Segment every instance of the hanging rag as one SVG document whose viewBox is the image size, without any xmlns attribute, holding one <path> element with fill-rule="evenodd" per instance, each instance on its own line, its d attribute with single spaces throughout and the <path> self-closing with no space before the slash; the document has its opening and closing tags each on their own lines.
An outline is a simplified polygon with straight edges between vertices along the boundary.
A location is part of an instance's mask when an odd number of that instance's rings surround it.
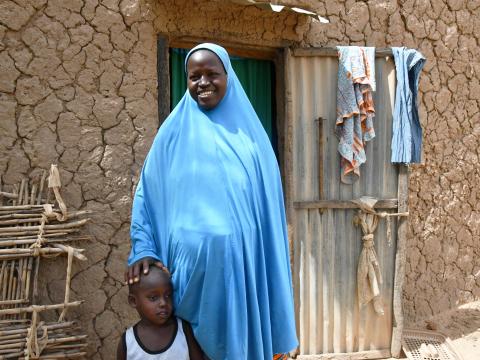
<svg viewBox="0 0 480 360">
<path fill-rule="evenodd" d="M 375 65 L 375 47 L 361 47 L 364 51 L 368 65 L 369 65 L 367 71 L 367 76 L 370 82 L 371 89 L 374 93 L 376 90 L 376 86 Z"/>
<path fill-rule="evenodd" d="M 365 143 L 375 137 L 373 122 L 375 114 L 372 92 L 372 69 L 374 69 L 374 62 L 369 62 L 375 55 L 375 48 L 349 47 L 338 46 L 339 65 L 338 72 L 336 134 L 339 139 L 338 150 L 341 156 L 341 181 L 351 185 L 360 175 L 360 165 L 366 161 L 365 149 Z"/>
<path fill-rule="evenodd" d="M 354 219 L 355 225 L 361 226 L 363 235 L 362 240 L 363 247 L 361 251 L 357 269 L 357 285 L 358 299 L 360 307 L 372 301 L 376 315 L 384 315 L 384 307 L 381 299 L 380 286 L 383 282 L 380 267 L 375 249 L 374 237 L 374 233 L 378 225 L 379 218 L 386 218 L 387 222 L 387 242 L 391 245 L 391 224 L 390 217 L 395 216 L 408 216 L 408 212 L 398 213 L 376 212 L 374 207 L 378 200 L 376 198 L 364 196 L 356 200 L 351 201 L 360 208 L 357 215 Z"/>
<path fill-rule="evenodd" d="M 421 53 L 416 50 L 403 47 L 392 47 L 396 70 L 397 83 L 393 118 L 392 141 L 391 147 L 392 151 L 391 160 L 392 163 L 419 163 L 421 160 L 422 136 L 422 130 L 419 118 L 417 102 L 419 77 L 426 60 Z"/>
</svg>

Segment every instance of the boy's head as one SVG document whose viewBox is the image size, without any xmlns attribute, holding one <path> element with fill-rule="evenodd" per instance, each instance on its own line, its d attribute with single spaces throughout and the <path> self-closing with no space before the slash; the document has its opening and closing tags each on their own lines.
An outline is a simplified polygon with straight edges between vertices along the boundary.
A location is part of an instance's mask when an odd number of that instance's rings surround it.
<svg viewBox="0 0 480 360">
<path fill-rule="evenodd" d="M 172 315 L 173 309 L 172 301 L 173 289 L 169 274 L 155 266 L 150 266 L 148 274 L 141 274 L 139 282 L 129 285 L 129 293 L 128 300 L 130 305 L 135 308 L 142 319 L 156 325 L 162 325 L 166 323 Z"/>
</svg>

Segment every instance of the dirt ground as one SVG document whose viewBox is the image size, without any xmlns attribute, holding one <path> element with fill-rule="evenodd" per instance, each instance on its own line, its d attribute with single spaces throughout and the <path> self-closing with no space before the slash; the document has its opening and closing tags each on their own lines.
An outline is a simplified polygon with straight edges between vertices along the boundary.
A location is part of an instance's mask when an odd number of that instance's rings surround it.
<svg viewBox="0 0 480 360">
<path fill-rule="evenodd" d="M 416 324 L 413 328 L 420 329 L 428 329 L 440 332 L 451 339 L 455 347 L 455 351 L 461 356 L 463 360 L 480 360 L 480 301 L 476 301 L 458 307 L 458 308 L 447 311 L 432 317 L 429 319 Z"/>
</svg>

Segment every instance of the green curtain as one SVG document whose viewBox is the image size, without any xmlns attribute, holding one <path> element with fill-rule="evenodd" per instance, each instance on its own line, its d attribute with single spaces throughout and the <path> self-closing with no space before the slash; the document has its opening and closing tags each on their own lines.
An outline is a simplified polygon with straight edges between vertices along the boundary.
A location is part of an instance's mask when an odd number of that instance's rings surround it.
<svg viewBox="0 0 480 360">
<path fill-rule="evenodd" d="M 274 97 L 274 65 L 272 61 L 235 57 L 230 57 L 232 65 L 240 81 L 271 141 L 276 151 L 276 132 L 274 126 L 274 112 L 275 108 Z M 171 109 L 174 108 L 183 96 L 186 90 L 186 75 L 184 69 L 184 63 L 188 50 L 182 49 L 170 48 Z"/>
</svg>

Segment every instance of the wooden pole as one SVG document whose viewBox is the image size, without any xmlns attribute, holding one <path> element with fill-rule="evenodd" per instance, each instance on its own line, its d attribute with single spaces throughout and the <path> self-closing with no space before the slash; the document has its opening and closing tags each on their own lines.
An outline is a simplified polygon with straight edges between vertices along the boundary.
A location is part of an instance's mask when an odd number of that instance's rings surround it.
<svg viewBox="0 0 480 360">
<path fill-rule="evenodd" d="M 0 310 L 0 316 L 2 315 L 19 314 L 25 312 L 32 313 L 33 311 L 42 312 L 40 311 L 53 310 L 62 309 L 65 307 L 71 307 L 78 306 L 84 302 L 85 301 L 74 301 L 65 304 L 61 304 L 41 305 L 33 305 L 28 307 L 9 309 L 4 309 Z"/>
<path fill-rule="evenodd" d="M 393 290 L 393 322 L 391 349 L 390 349 L 392 357 L 399 358 L 401 351 L 401 345 L 404 322 L 402 302 L 404 278 L 405 276 L 406 250 L 408 218 L 404 217 L 398 218 L 397 245 L 395 263 L 394 292 Z M 409 170 L 407 166 L 403 165 L 399 165 L 398 196 L 398 212 L 408 212 L 408 182 Z"/>
</svg>

